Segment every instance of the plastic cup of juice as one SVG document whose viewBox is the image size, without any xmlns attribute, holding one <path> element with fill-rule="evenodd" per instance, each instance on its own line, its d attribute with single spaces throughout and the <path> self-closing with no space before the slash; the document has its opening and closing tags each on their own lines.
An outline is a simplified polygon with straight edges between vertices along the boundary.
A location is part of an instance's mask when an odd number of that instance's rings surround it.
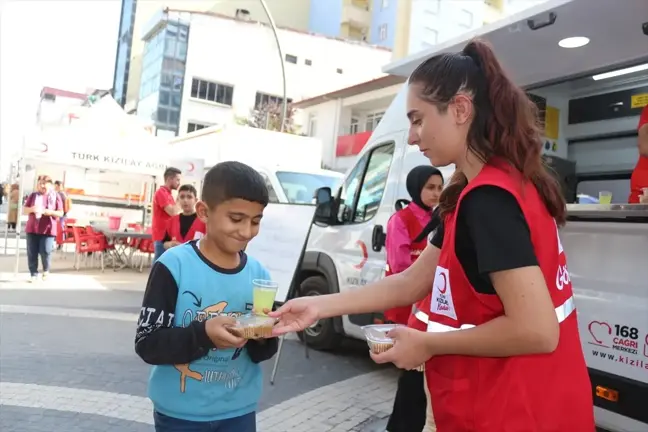
<svg viewBox="0 0 648 432">
<path fill-rule="evenodd" d="M 278 283 L 268 280 L 256 279 L 252 281 L 253 285 L 253 309 L 255 314 L 260 315 L 266 315 L 264 309 L 272 310 L 278 288 Z"/>
<path fill-rule="evenodd" d="M 612 196 L 612 192 L 606 191 L 600 191 L 599 194 L 599 203 L 602 204 L 611 204 Z"/>
</svg>

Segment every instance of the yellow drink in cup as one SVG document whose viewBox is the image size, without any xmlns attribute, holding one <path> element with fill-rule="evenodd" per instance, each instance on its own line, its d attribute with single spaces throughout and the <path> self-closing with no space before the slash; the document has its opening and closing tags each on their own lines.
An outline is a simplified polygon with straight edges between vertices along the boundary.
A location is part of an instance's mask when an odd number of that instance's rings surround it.
<svg viewBox="0 0 648 432">
<path fill-rule="evenodd" d="M 600 191 L 599 194 L 599 203 L 602 204 L 611 204 L 612 196 L 612 192 L 606 191 Z"/>
<path fill-rule="evenodd" d="M 267 280 L 256 279 L 252 281 L 253 285 L 253 309 L 255 314 L 260 315 L 266 315 L 263 310 L 266 309 L 271 310 L 273 306 L 278 288 L 278 284 L 275 282 Z"/>
</svg>

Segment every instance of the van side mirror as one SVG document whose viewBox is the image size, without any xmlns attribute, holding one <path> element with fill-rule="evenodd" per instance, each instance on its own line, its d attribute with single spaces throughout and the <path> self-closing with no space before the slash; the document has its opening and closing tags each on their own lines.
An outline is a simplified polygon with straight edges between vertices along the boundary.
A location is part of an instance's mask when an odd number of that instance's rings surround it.
<svg viewBox="0 0 648 432">
<path fill-rule="evenodd" d="M 327 225 L 332 224 L 333 211 L 333 200 L 331 190 L 331 188 L 327 187 L 323 187 L 318 189 L 315 193 L 315 201 L 316 207 L 314 219 L 316 223 Z"/>
</svg>

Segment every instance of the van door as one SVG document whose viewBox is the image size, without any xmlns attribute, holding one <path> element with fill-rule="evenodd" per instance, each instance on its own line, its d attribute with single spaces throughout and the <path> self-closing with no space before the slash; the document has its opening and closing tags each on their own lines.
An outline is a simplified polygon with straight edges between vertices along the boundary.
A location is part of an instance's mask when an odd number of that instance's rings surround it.
<svg viewBox="0 0 648 432">
<path fill-rule="evenodd" d="M 331 240 L 326 242 L 338 271 L 340 290 L 352 289 L 378 280 L 383 277 L 385 266 L 385 251 L 374 252 L 371 247 L 373 227 L 377 224 L 385 225 L 393 212 L 394 182 L 391 188 L 387 188 L 390 169 L 394 160 L 395 146 L 394 141 L 388 141 L 377 145 L 362 156 L 343 184 L 339 196 L 338 226 L 330 227 Z M 373 315 L 358 315 L 343 318 L 345 333 L 358 338 L 362 337 L 360 326 L 373 323 Z"/>
</svg>

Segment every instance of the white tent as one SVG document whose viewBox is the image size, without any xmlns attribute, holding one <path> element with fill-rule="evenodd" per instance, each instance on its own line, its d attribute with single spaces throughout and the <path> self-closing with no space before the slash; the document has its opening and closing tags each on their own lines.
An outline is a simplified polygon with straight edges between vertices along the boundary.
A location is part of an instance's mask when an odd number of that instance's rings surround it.
<svg viewBox="0 0 648 432">
<path fill-rule="evenodd" d="M 150 184 L 149 192 L 153 189 L 156 177 L 160 179 L 166 167 L 172 164 L 186 173 L 189 178 L 193 172 L 203 173 L 204 161 L 197 159 L 171 159 L 169 143 L 152 135 L 138 118 L 125 113 L 112 97 L 105 96 L 84 113 L 82 117 L 68 126 L 41 131 L 37 130 L 25 135 L 22 148 L 16 159 L 20 174 L 20 196 L 25 195 L 26 166 L 54 165 L 97 172 L 101 174 L 108 172 L 140 176 L 142 184 Z M 18 271 L 19 255 L 19 247 L 16 247 L 16 272 Z M 20 226 L 16 231 L 16 241 L 18 246 L 20 239 Z M 22 215 L 22 199 L 18 211 Z"/>
</svg>

